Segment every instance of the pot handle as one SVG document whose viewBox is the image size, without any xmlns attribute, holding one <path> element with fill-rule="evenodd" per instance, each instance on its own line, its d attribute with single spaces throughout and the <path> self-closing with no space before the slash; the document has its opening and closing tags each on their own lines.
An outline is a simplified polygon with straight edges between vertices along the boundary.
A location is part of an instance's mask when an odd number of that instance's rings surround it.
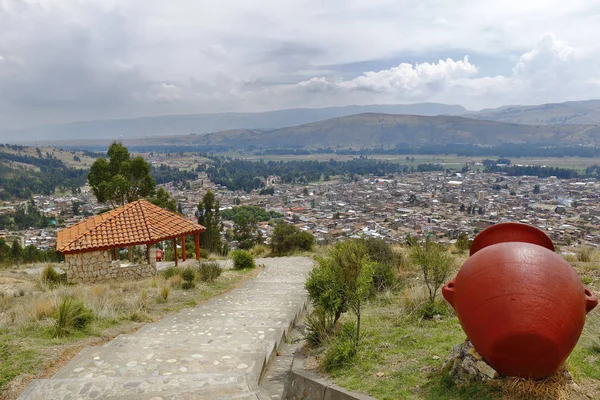
<svg viewBox="0 0 600 400">
<path fill-rule="evenodd" d="M 598 305 L 598 300 L 596 297 L 589 289 L 585 288 L 584 293 L 585 293 L 586 303 L 586 313 L 588 313 Z"/>
<path fill-rule="evenodd" d="M 455 279 L 453 279 L 448 282 L 442 287 L 442 294 L 446 301 L 453 307 L 454 307 L 455 282 Z"/>
</svg>

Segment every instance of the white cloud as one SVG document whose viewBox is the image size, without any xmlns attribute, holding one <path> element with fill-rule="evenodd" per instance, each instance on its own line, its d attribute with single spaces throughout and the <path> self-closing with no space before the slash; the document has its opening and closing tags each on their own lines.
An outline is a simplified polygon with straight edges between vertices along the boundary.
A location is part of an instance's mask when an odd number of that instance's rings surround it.
<svg viewBox="0 0 600 400">
<path fill-rule="evenodd" d="M 270 0 L 171 0 L 166 2 L 134 0 L 0 0 L 0 89 L 0 120 L 8 127 L 86 119 L 180 113 L 231 111 L 256 111 L 276 108 L 425 101 L 461 103 L 474 109 L 512 103 L 528 103 L 599 97 L 597 64 L 600 45 L 591 33 L 597 31 L 598 1 L 580 0 L 507 0 L 503 2 L 420 0 L 302 0 L 292 1 Z M 502 71 L 486 72 L 485 58 L 506 64 Z M 364 63 L 373 63 L 376 67 L 363 67 Z"/>
</svg>

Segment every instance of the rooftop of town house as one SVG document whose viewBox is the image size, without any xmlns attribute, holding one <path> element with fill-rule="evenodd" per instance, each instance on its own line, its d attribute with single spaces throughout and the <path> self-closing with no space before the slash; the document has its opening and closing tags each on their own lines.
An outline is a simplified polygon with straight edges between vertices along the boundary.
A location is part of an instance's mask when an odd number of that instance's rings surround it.
<svg viewBox="0 0 600 400">
<path fill-rule="evenodd" d="M 180 215 L 161 208 L 145 200 L 138 200 L 97 216 L 91 217 L 58 232 L 57 245 L 57 250 L 63 253 L 70 253 L 90 251 L 118 247 L 154 243 L 185 235 L 195 234 L 203 232 L 206 228 L 185 218 Z"/>
</svg>

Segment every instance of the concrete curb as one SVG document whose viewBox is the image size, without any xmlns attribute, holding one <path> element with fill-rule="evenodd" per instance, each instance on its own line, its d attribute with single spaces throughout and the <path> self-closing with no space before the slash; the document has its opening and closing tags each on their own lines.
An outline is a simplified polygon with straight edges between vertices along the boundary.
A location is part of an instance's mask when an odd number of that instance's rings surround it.
<svg viewBox="0 0 600 400">
<path fill-rule="evenodd" d="M 288 389 L 283 398 L 289 400 L 377 400 L 373 397 L 363 394 L 352 392 L 332 383 L 313 372 L 304 369 L 304 362 L 305 358 L 299 351 L 295 351 L 294 357 L 289 377 L 290 380 Z"/>
</svg>

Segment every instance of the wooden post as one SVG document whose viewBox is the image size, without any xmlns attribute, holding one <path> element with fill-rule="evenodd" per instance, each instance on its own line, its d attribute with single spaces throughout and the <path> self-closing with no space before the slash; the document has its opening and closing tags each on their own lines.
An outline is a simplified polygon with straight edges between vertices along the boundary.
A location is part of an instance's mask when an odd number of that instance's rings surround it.
<svg viewBox="0 0 600 400">
<path fill-rule="evenodd" d="M 185 263 L 186 259 L 186 249 L 185 236 L 183 236 L 181 237 L 182 245 L 182 259 Z"/>
<path fill-rule="evenodd" d="M 117 248 L 115 248 L 117 247 L 113 248 L 113 253 L 114 261 L 117 261 L 118 259 L 117 252 Z"/>
<path fill-rule="evenodd" d="M 195 250 L 196 260 L 200 260 L 200 245 L 199 234 L 196 234 L 195 237 Z"/>
<path fill-rule="evenodd" d="M 175 237 L 173 240 L 174 250 L 175 266 L 178 266 L 178 262 L 177 245 L 177 240 Z"/>
</svg>

